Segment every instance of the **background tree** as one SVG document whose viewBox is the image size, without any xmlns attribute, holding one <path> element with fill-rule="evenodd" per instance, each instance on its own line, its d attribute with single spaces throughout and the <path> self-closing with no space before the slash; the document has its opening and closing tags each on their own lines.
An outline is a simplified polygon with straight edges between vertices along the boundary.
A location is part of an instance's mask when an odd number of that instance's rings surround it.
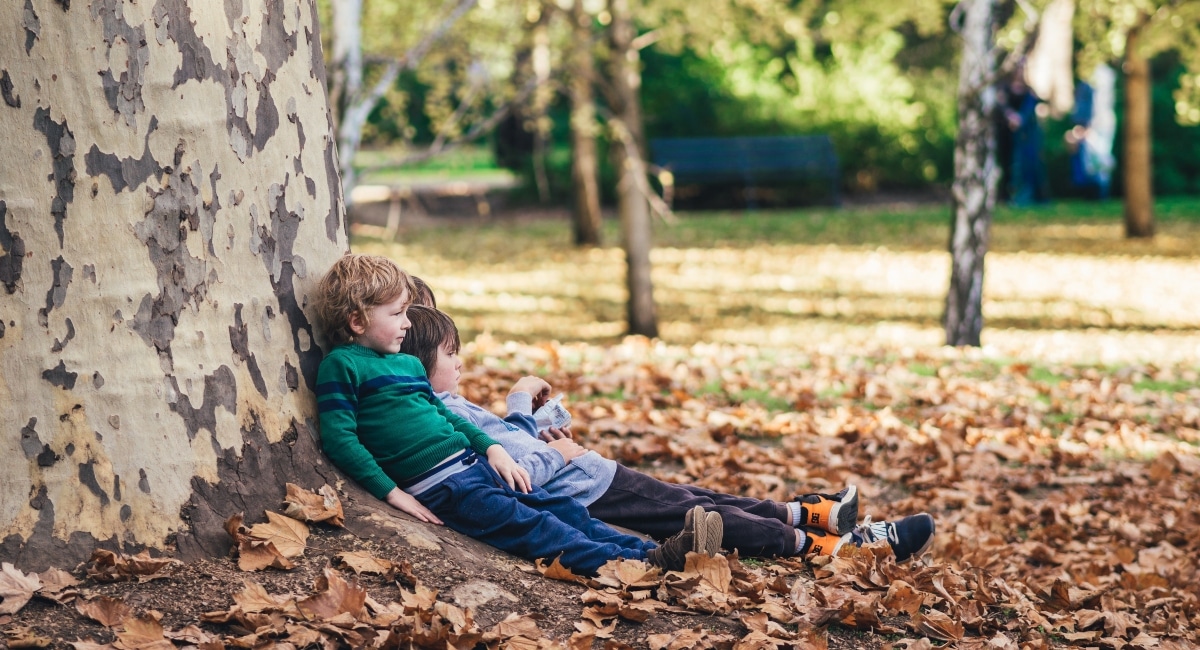
<svg viewBox="0 0 1200 650">
<path fill-rule="evenodd" d="M 947 345 L 978 345 L 983 325 L 982 304 L 984 265 L 999 176 L 996 161 L 996 140 L 993 115 L 996 109 L 996 80 L 998 53 L 995 43 L 995 34 L 1000 25 L 996 0 L 961 0 L 952 17 L 963 43 L 958 99 L 959 117 L 955 151 L 955 175 L 952 188 L 952 208 L 953 216 L 949 246 L 951 254 L 951 275 L 944 318 Z"/>
<path fill-rule="evenodd" d="M 317 449 L 312 388 L 320 355 L 306 298 L 317 277 L 347 246 L 315 5 L 261 0 L 221 3 L 167 0 L 149 5 L 100 0 L 89 4 L 32 0 L 0 5 L 0 77 L 3 87 L 0 127 L 11 150 L 23 152 L 24 164 L 0 166 L 0 421 L 9 427 L 0 456 L 0 558 L 28 567 L 71 566 L 98 545 L 114 548 L 176 548 L 183 557 L 222 553 L 229 547 L 222 523 L 231 514 L 278 507 L 288 480 L 313 487 L 337 479 Z"/>
<path fill-rule="evenodd" d="M 1200 3 L 1183 0 L 1079 0 L 1079 10 L 1076 15 L 1076 30 L 1084 44 L 1080 56 L 1080 68 L 1085 78 L 1097 62 L 1120 61 L 1123 74 L 1124 104 L 1121 163 L 1124 201 L 1125 229 L 1126 237 L 1150 237 L 1154 234 L 1151 101 L 1150 60 L 1157 54 L 1170 50 L 1180 51 L 1188 71 L 1184 79 L 1200 74 Z M 1177 118 L 1194 124 L 1200 121 L 1200 84 L 1184 82 L 1176 92 Z"/>
<path fill-rule="evenodd" d="M 584 0 L 574 0 L 570 11 L 571 37 L 568 47 L 570 51 L 569 85 L 572 180 L 572 210 L 574 243 L 578 246 L 599 246 L 602 242 L 601 235 L 602 217 L 600 205 L 599 165 L 596 140 L 598 132 L 593 84 L 596 78 L 596 69 L 593 50 L 595 42 L 594 17 L 584 8 Z"/>
</svg>

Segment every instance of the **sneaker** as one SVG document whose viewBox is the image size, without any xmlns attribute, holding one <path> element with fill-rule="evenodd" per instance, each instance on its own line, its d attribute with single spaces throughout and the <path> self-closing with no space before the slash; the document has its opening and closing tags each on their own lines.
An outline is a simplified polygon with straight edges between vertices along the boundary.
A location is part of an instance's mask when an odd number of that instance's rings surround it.
<svg viewBox="0 0 1200 650">
<path fill-rule="evenodd" d="M 685 567 L 687 552 L 698 552 L 711 556 L 719 551 L 723 536 L 723 523 L 718 513 L 707 513 L 698 505 L 685 515 L 684 527 L 680 532 L 664 541 L 661 545 L 647 552 L 647 559 L 649 563 L 669 571 L 682 571 Z"/>
<path fill-rule="evenodd" d="M 801 554 L 806 557 L 820 555 L 834 556 L 842 545 L 850 540 L 850 534 L 838 535 L 817 527 L 803 527 L 806 538 Z"/>
<path fill-rule="evenodd" d="M 872 523 L 869 517 L 863 523 L 845 536 L 849 542 L 859 546 L 881 540 L 889 542 L 897 562 L 905 562 L 921 555 L 932 545 L 935 528 L 934 518 L 926 513 L 908 516 L 893 522 L 884 521 Z"/>
<path fill-rule="evenodd" d="M 858 519 L 859 503 L 856 485 L 852 485 L 834 494 L 812 494 L 798 495 L 794 500 L 800 504 L 801 521 L 793 523 L 797 527 L 816 527 L 837 535 L 844 535 L 854 529 Z"/>
</svg>

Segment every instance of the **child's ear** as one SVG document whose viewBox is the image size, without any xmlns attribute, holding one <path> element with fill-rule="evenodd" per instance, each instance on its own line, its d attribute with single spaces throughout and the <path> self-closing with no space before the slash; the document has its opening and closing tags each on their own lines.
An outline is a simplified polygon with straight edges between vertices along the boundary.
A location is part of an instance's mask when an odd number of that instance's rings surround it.
<svg viewBox="0 0 1200 650">
<path fill-rule="evenodd" d="M 365 320 L 361 314 L 357 312 L 351 312 L 349 316 L 348 322 L 350 330 L 357 336 L 362 335 L 365 331 L 366 327 Z"/>
</svg>

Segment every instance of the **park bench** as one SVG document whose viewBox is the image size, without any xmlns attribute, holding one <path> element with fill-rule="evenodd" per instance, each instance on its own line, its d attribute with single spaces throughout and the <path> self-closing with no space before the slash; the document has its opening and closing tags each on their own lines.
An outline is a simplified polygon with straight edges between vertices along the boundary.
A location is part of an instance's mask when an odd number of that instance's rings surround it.
<svg viewBox="0 0 1200 650">
<path fill-rule="evenodd" d="M 829 135 L 680 138 L 660 138 L 651 141 L 652 161 L 658 166 L 670 172 L 677 187 L 695 184 L 742 184 L 744 191 L 747 208 L 757 208 L 757 188 L 763 186 L 802 187 L 816 194 L 822 194 L 835 205 L 840 204 L 840 179 L 838 159 Z"/>
</svg>

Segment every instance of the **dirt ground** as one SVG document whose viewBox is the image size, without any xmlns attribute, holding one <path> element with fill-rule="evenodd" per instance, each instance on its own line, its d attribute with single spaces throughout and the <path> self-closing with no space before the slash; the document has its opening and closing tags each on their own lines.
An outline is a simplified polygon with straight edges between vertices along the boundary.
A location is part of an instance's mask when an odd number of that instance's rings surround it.
<svg viewBox="0 0 1200 650">
<path fill-rule="evenodd" d="M 413 591 L 413 577 L 438 593 L 438 599 L 470 609 L 479 628 L 487 630 L 514 613 L 534 619 L 546 639 L 566 643 L 581 619 L 583 586 L 542 577 L 533 565 L 508 555 L 506 561 L 479 564 L 468 574 L 461 563 L 445 556 L 444 552 L 411 547 L 393 537 L 360 536 L 341 528 L 314 524 L 306 551 L 291 570 L 270 569 L 249 573 L 240 570 L 234 557 L 203 560 L 174 567 L 165 577 L 145 582 L 100 583 L 87 577 L 85 564 L 70 571 L 79 580 L 79 599 L 93 600 L 102 596 L 122 601 L 137 613 L 158 612 L 165 630 L 179 630 L 191 625 L 228 639 L 250 633 L 235 624 L 203 623 L 203 614 L 228 610 L 234 605 L 234 594 L 244 588 L 247 580 L 259 583 L 270 595 L 309 595 L 325 569 L 335 563 L 334 555 L 357 550 L 402 566 L 395 579 L 364 573 L 352 578 L 375 600 L 384 603 L 399 600 L 401 588 Z M 36 597 L 13 616 L 0 616 L 0 647 L 92 648 L 91 644 L 108 644 L 118 641 L 114 631 L 77 612 L 75 606 Z M 621 619 L 610 639 L 597 639 L 593 647 L 647 647 L 648 636 L 696 628 L 740 638 L 747 632 L 735 619 L 680 610 L 660 612 L 640 624 Z M 884 639 L 835 625 L 828 629 L 829 648 L 879 648 Z"/>
</svg>

